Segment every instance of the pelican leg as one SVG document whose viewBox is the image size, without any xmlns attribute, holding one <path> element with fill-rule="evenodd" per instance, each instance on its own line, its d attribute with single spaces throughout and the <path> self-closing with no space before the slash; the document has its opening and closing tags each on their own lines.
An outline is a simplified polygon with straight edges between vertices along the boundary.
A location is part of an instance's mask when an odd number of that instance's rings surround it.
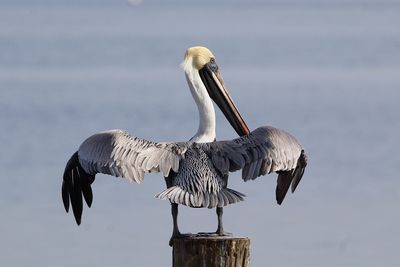
<svg viewBox="0 0 400 267">
<path fill-rule="evenodd" d="M 180 238 L 192 236 L 194 235 L 190 233 L 186 233 L 182 234 L 179 229 L 177 220 L 178 214 L 178 204 L 172 203 L 171 204 L 171 211 L 173 219 L 173 232 L 169 242 L 169 244 L 172 248 L 173 242 L 173 240 L 177 238 Z"/>
<path fill-rule="evenodd" d="M 216 233 L 218 235 L 223 236 L 227 236 L 232 234 L 224 231 L 222 218 L 223 216 L 223 207 L 217 207 L 216 210 L 217 215 L 218 219 L 218 227 Z"/>
<path fill-rule="evenodd" d="M 217 207 L 216 210 L 218 221 L 218 227 L 216 233 L 219 235 L 223 235 L 224 233 L 222 218 L 223 216 L 223 208 L 221 207 Z"/>
<path fill-rule="evenodd" d="M 172 235 L 169 242 L 169 244 L 171 247 L 173 243 L 173 239 L 177 238 L 182 236 L 179 230 L 177 219 L 178 215 L 178 204 L 174 203 L 171 203 L 171 211 L 173 222 L 173 230 Z M 169 177 L 165 177 L 165 180 L 167 188 L 169 188 L 173 186 L 173 184 L 172 182 L 175 174 L 173 172 Z"/>
<path fill-rule="evenodd" d="M 178 216 L 178 204 L 174 203 L 171 203 L 171 211 L 173 222 L 173 230 L 172 235 L 169 242 L 169 244 L 171 247 L 173 243 L 173 239 L 177 238 L 182 236 L 182 235 L 179 230 L 177 218 Z M 165 181 L 167 186 L 167 188 L 169 188 L 174 185 L 172 183 L 174 174 L 170 174 L 170 176 L 169 177 L 165 177 Z"/>
<path fill-rule="evenodd" d="M 173 232 L 170 240 L 169 245 L 172 246 L 173 240 L 173 239 L 181 236 L 181 234 L 179 230 L 177 219 L 178 215 L 178 204 L 172 203 L 171 204 L 171 212 L 173 220 Z"/>
</svg>

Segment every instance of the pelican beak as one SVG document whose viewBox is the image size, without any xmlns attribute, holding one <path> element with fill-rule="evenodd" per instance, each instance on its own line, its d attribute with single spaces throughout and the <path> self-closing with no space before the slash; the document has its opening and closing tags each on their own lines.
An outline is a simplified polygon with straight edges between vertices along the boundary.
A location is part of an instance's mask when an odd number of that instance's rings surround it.
<svg viewBox="0 0 400 267">
<path fill-rule="evenodd" d="M 224 114 L 227 119 L 231 125 L 240 136 L 246 135 L 250 133 L 250 130 L 241 116 L 237 108 L 224 84 L 222 77 L 218 69 L 218 65 L 216 64 L 214 59 L 203 66 L 199 71 L 200 76 L 207 90 L 209 95 L 217 105 Z"/>
</svg>

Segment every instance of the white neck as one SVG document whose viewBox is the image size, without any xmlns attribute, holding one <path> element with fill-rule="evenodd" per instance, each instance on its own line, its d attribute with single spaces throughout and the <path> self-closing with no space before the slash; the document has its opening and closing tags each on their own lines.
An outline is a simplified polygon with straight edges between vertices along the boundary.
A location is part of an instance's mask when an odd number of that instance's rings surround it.
<svg viewBox="0 0 400 267">
<path fill-rule="evenodd" d="M 198 130 L 196 134 L 189 140 L 199 143 L 213 142 L 216 138 L 215 127 L 216 121 L 215 116 L 215 112 L 211 98 L 209 96 L 206 88 L 200 77 L 198 70 L 193 67 L 191 60 L 183 63 L 183 66 L 188 84 L 193 97 L 197 105 L 199 113 L 199 117 L 200 121 Z"/>
</svg>

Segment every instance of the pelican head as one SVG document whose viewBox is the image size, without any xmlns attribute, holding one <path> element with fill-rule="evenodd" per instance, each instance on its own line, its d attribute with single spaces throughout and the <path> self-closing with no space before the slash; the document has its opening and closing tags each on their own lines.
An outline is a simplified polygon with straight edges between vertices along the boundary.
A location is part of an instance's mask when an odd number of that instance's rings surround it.
<svg viewBox="0 0 400 267">
<path fill-rule="evenodd" d="M 211 51 L 208 48 L 200 46 L 196 46 L 194 47 L 188 48 L 185 54 L 185 62 L 192 61 L 193 67 L 198 70 L 202 69 L 202 68 L 214 58 L 215 58 Z"/>
<path fill-rule="evenodd" d="M 224 114 L 231 125 L 240 136 L 246 135 L 250 132 L 248 127 L 241 116 L 224 83 L 214 56 L 212 52 L 208 48 L 200 46 L 196 46 L 187 49 L 182 66 L 187 76 L 195 78 L 188 78 L 189 84 L 191 83 L 191 88 L 201 87 L 196 80 L 198 76 L 206 89 L 209 97 L 213 100 Z"/>
</svg>

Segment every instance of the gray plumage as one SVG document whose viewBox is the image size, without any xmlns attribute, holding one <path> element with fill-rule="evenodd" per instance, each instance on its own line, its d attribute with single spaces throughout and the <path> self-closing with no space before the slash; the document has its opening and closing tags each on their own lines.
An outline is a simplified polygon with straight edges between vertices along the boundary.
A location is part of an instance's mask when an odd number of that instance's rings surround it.
<svg viewBox="0 0 400 267">
<path fill-rule="evenodd" d="M 227 188 L 229 173 L 242 169 L 242 177 L 244 181 L 253 180 L 260 176 L 273 172 L 278 172 L 276 195 L 278 204 L 282 202 L 290 186 L 295 190 L 302 177 L 307 161 L 302 147 L 293 136 L 281 130 L 267 126 L 257 129 L 245 136 L 229 141 L 220 141 L 209 143 L 182 142 L 174 143 L 157 143 L 138 138 L 130 135 L 125 131 L 117 130 L 108 131 L 96 134 L 85 140 L 66 166 L 62 190 L 64 205 L 67 211 L 71 202 L 76 221 L 80 223 L 82 211 L 82 194 L 89 207 L 92 201 L 92 194 L 90 185 L 94 180 L 94 176 L 98 173 L 108 174 L 140 183 L 147 172 L 161 172 L 168 179 L 173 179 L 169 183 L 170 187 L 156 195 L 156 197 L 169 200 L 173 203 L 194 207 L 206 207 L 210 208 L 226 206 L 243 200 L 244 195 L 234 190 Z"/>
<path fill-rule="evenodd" d="M 126 132 L 121 130 L 112 130 L 99 133 L 92 136 L 85 140 L 81 145 L 78 151 L 79 161 L 85 171 L 91 174 L 102 173 L 124 178 L 139 183 L 143 180 L 144 173 L 149 172 L 162 172 L 166 178 L 172 169 L 174 172 L 178 172 L 179 162 L 184 155 L 187 148 L 186 143 L 157 143 L 138 138 L 130 135 Z"/>
</svg>

